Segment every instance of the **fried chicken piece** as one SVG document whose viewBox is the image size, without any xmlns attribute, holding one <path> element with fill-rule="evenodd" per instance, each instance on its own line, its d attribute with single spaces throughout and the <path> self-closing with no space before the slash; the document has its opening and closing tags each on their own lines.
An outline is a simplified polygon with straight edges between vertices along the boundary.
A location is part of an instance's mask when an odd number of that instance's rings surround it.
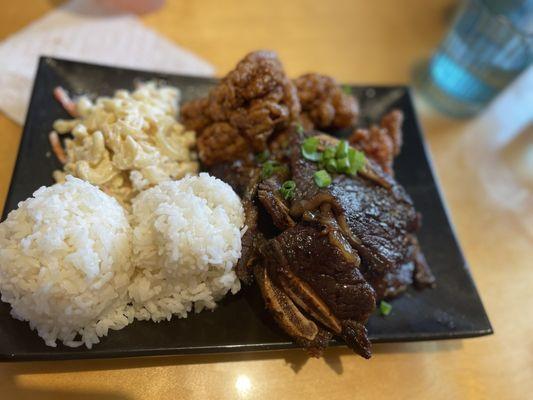
<svg viewBox="0 0 533 400">
<path fill-rule="evenodd" d="M 231 124 L 237 128 L 248 140 L 256 152 L 261 151 L 266 149 L 266 144 L 267 140 L 272 134 L 276 128 L 286 127 L 283 122 L 288 121 L 289 115 L 286 108 L 275 101 L 262 100 L 253 100 L 249 109 L 240 108 L 232 112 L 230 116 Z"/>
<path fill-rule="evenodd" d="M 208 98 L 199 98 L 201 99 L 196 99 L 183 104 L 181 108 L 180 113 L 181 118 L 186 125 L 188 129 L 196 131 L 197 133 L 203 131 L 211 123 L 211 119 L 206 116 L 204 112 L 207 106 L 208 102 Z"/>
<path fill-rule="evenodd" d="M 198 147 L 201 160 L 207 165 L 241 158 L 244 152 L 259 152 L 267 149 L 267 141 L 272 134 L 287 128 L 291 121 L 297 120 L 300 112 L 300 106 L 296 89 L 286 75 L 276 54 L 268 51 L 257 51 L 249 54 L 211 90 L 206 98 L 191 101 L 184 104 L 181 109 L 182 121 L 187 128 L 196 130 L 198 137 Z M 217 133 L 225 133 L 219 139 Z M 212 128 L 215 124 L 225 124 Z M 203 138 L 208 133 L 210 138 Z"/>
<path fill-rule="evenodd" d="M 392 172 L 394 145 L 391 137 L 387 134 L 387 130 L 376 125 L 372 125 L 369 129 L 359 128 L 355 130 L 349 138 L 349 143 L 353 146 L 361 150 L 369 157 L 376 161 L 386 173 L 391 174 Z"/>
<path fill-rule="evenodd" d="M 394 156 L 399 155 L 403 141 L 403 135 L 401 127 L 403 123 L 404 117 L 402 112 L 398 109 L 394 109 L 384 116 L 381 120 L 380 124 L 381 128 L 386 129 L 393 142 L 393 146 Z"/>
<path fill-rule="evenodd" d="M 394 157 L 400 153 L 402 142 L 402 133 L 401 126 L 403 122 L 403 113 L 398 110 L 392 110 L 381 119 L 380 125 L 372 125 L 369 129 L 363 128 L 356 129 L 348 139 L 351 145 L 363 151 L 369 157 L 376 161 L 386 173 L 393 175 L 393 165 Z"/>
<path fill-rule="evenodd" d="M 198 138 L 197 143 L 200 159 L 207 165 L 212 165 L 219 162 L 231 161 L 235 158 L 244 158 L 249 152 L 249 146 L 245 139 L 239 135 L 238 130 L 233 126 L 225 122 L 215 122 L 206 127 L 203 131 L 202 135 Z"/>
<path fill-rule="evenodd" d="M 310 73 L 301 76 L 294 81 L 297 89 L 302 109 L 302 118 L 306 123 L 309 128 L 309 120 L 314 126 L 314 128 L 323 130 L 334 129 L 339 129 L 349 127 L 356 123 L 359 112 L 359 108 L 356 99 L 352 96 L 343 92 L 336 81 L 331 77 L 314 73 Z"/>
</svg>

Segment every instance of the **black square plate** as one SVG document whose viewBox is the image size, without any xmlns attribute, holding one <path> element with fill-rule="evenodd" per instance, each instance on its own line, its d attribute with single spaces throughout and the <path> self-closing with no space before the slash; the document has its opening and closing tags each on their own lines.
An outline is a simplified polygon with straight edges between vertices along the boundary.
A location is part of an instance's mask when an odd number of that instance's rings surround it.
<svg viewBox="0 0 533 400">
<path fill-rule="evenodd" d="M 411 290 L 393 302 L 393 313 L 386 318 L 375 314 L 367 325 L 372 342 L 392 342 L 474 337 L 493 333 L 491 326 L 468 270 L 451 227 L 433 175 L 408 88 L 401 86 L 379 87 L 353 86 L 353 92 L 360 101 L 363 115 L 367 121 L 376 119 L 391 107 L 400 108 L 405 113 L 404 132 L 404 145 L 395 167 L 397 179 L 403 184 L 424 217 L 423 227 L 419 235 L 421 246 L 437 279 L 437 288 L 420 292 Z M 57 348 L 47 347 L 27 323 L 11 318 L 9 304 L 0 303 L 0 360 L 41 360 L 120 357 L 132 356 L 283 349 L 296 347 L 273 322 L 265 310 L 257 288 L 252 286 L 245 288 L 235 296 L 228 296 L 215 311 L 159 323 L 137 321 L 120 331 L 113 331 L 91 350 L 80 348 L 72 349 L 59 344 Z M 75 94 L 112 95 L 117 88 L 132 89 L 136 80 L 160 79 L 180 88 L 184 100 L 202 96 L 216 81 L 211 79 L 121 69 L 42 57 L 40 61 L 16 165 L 2 219 L 40 186 L 53 184 L 52 171 L 60 166 L 54 157 L 49 154 L 48 134 L 55 119 L 69 117 L 52 96 L 53 89 L 59 85 Z"/>
</svg>

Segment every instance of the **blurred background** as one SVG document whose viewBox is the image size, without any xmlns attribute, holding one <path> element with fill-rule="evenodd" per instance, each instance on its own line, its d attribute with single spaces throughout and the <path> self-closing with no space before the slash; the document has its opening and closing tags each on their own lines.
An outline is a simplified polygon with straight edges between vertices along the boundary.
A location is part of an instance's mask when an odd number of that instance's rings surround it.
<svg viewBox="0 0 533 400">
<path fill-rule="evenodd" d="M 407 0 L 400 5 L 394 0 L 378 0 L 371 6 L 361 1 L 246 1 L 230 0 L 221 2 L 212 0 L 182 1 L 166 0 L 162 7 L 140 16 L 144 23 L 164 36 L 196 53 L 214 65 L 219 74 L 229 70 L 246 52 L 259 48 L 269 48 L 278 51 L 289 73 L 295 75 L 308 71 L 310 67 L 335 76 L 338 80 L 382 83 L 409 82 L 411 68 L 415 60 L 430 56 L 446 31 L 458 2 L 454 0 L 438 0 L 427 2 Z M 53 0 L 24 0 L 16 2 L 2 2 L 2 21 L 0 25 L 0 39 L 4 39 L 43 15 L 51 9 L 66 2 Z"/>
</svg>

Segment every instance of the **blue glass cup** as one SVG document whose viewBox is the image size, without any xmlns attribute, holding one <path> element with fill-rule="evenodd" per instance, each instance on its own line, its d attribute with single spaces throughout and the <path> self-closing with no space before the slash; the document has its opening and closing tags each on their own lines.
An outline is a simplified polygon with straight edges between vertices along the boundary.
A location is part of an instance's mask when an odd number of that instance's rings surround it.
<svg viewBox="0 0 533 400">
<path fill-rule="evenodd" d="M 474 115 L 486 106 L 495 96 L 532 63 L 533 44 L 533 0 L 467 0 L 462 3 L 458 10 L 451 28 L 444 40 L 428 63 L 415 72 L 415 84 L 421 95 L 442 112 L 457 117 L 466 117 Z"/>
</svg>

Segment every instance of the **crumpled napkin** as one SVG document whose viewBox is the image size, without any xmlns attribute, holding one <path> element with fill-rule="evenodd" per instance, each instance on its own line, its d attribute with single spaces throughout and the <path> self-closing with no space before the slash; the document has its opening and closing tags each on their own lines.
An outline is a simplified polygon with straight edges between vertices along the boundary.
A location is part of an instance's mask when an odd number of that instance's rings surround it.
<svg viewBox="0 0 533 400">
<path fill-rule="evenodd" d="M 213 74 L 213 68 L 207 63 L 188 51 L 183 49 L 144 26 L 136 16 L 130 14 L 110 13 L 91 1 L 74 0 L 50 12 L 21 31 L 9 37 L 0 44 L 0 108 L 8 117 L 21 124 L 24 120 L 39 56 L 44 55 L 96 63 L 164 72 L 208 76 Z"/>
</svg>

